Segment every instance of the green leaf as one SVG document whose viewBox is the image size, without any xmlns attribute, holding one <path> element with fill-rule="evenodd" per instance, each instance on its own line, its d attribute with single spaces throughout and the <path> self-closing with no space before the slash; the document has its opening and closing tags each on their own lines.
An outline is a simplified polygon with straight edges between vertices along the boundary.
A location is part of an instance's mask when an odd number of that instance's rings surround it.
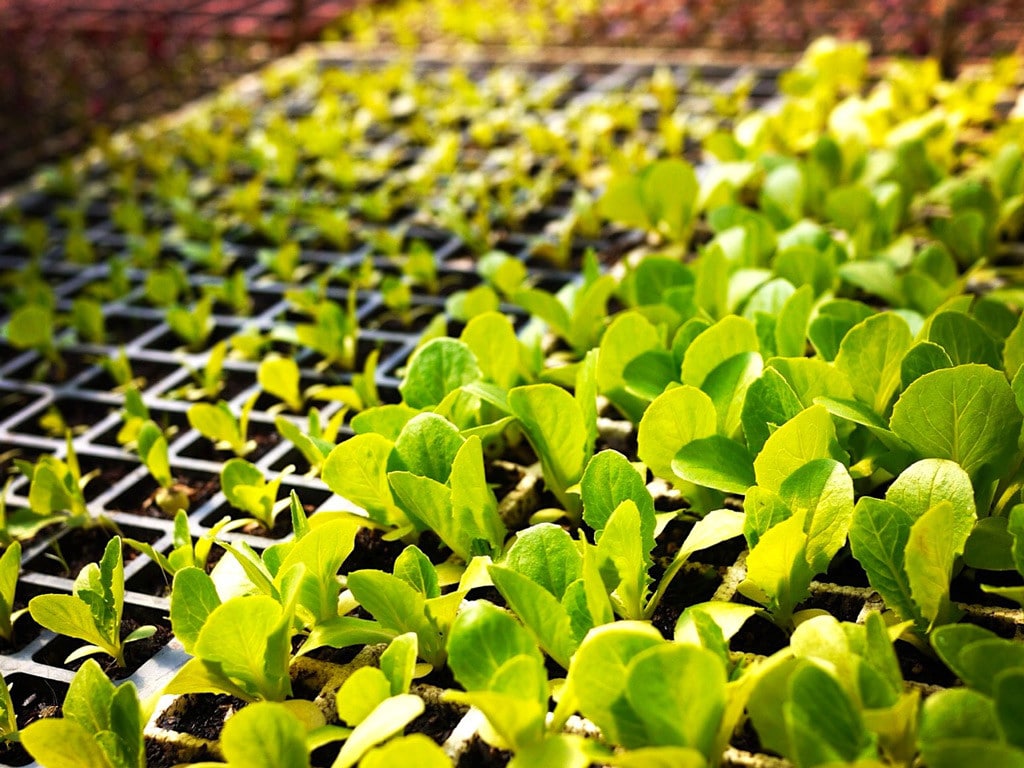
<svg viewBox="0 0 1024 768">
<path fill-rule="evenodd" d="M 421 733 L 416 733 L 391 740 L 385 744 L 371 750 L 365 755 L 360 763 L 361 768 L 451 768 L 451 762 L 443 749 L 427 736 Z"/>
<path fill-rule="evenodd" d="M 257 378 L 260 388 L 281 400 L 293 411 L 301 411 L 303 398 L 300 389 L 300 372 L 297 364 L 293 359 L 271 354 L 262 360 L 257 370 Z"/>
<path fill-rule="evenodd" d="M 754 460 L 746 449 L 741 444 L 719 434 L 689 442 L 681 448 L 671 464 L 674 474 L 691 483 L 716 489 L 728 493 L 742 494 L 755 483 Z"/>
<path fill-rule="evenodd" d="M 618 612 L 624 619 L 643 619 L 643 604 L 647 595 L 647 588 L 651 580 L 647 572 L 650 563 L 649 550 L 644 548 L 648 542 L 644 542 L 641 532 L 642 526 L 640 510 L 630 499 L 621 503 L 608 519 L 606 526 L 597 541 L 598 554 L 613 563 L 618 575 L 618 582 L 612 595 L 613 602 L 617 604 Z"/>
<path fill-rule="evenodd" d="M 383 628 L 378 622 L 349 616 L 338 616 L 315 625 L 299 650 L 297 655 L 303 655 L 321 647 L 343 648 L 354 645 L 363 645 L 390 642 L 396 635 L 396 631 Z"/>
<path fill-rule="evenodd" d="M 529 633 L 508 613 L 485 601 L 476 601 L 460 612 L 450 630 L 448 644 L 449 664 L 456 679 L 469 691 L 496 690 L 497 679 L 503 667 L 512 659 L 522 656 L 530 658 L 539 667 L 543 667 L 543 659 Z M 543 700 L 546 696 L 546 686 L 518 691 L 521 696 Z"/>
<path fill-rule="evenodd" d="M 424 622 L 425 598 L 416 590 L 398 577 L 375 570 L 357 570 L 348 575 L 348 587 L 359 602 L 382 626 L 397 633 L 403 633 L 420 629 Z"/>
<path fill-rule="evenodd" d="M 406 423 L 395 442 L 394 453 L 389 469 L 405 469 L 417 475 L 428 477 L 440 483 L 447 483 L 455 457 L 465 441 L 459 434 L 457 427 L 445 418 L 432 413 L 421 413 Z"/>
<path fill-rule="evenodd" d="M 1002 356 L 996 342 L 980 323 L 970 316 L 961 312 L 948 311 L 938 313 L 931 318 L 927 340 L 938 345 L 944 349 L 954 365 L 963 365 L 971 363 L 986 365 L 998 370 L 1002 370 Z"/>
<path fill-rule="evenodd" d="M 360 667 L 352 672 L 342 684 L 337 693 L 337 705 L 338 715 L 342 722 L 352 727 L 357 726 L 381 703 L 391 696 L 391 685 L 386 675 L 377 667 Z"/>
<path fill-rule="evenodd" d="M 814 573 L 824 572 L 835 555 L 845 543 L 854 512 L 854 491 L 852 479 L 843 465 L 830 459 L 816 459 L 799 468 L 784 481 L 779 491 L 779 496 L 793 514 L 804 517 L 807 536 L 807 561 Z"/>
<path fill-rule="evenodd" d="M 610 742 L 628 747 L 642 746 L 647 738 L 647 730 L 643 720 L 629 702 L 627 681 L 630 663 L 642 652 L 665 643 L 658 631 L 646 622 L 620 621 L 597 627 L 588 635 L 573 658 L 570 666 L 567 684 L 578 702 L 580 712 L 598 726 L 603 734 Z"/>
<path fill-rule="evenodd" d="M 904 390 L 912 383 L 925 374 L 945 368 L 952 368 L 953 364 L 945 350 L 938 345 L 928 341 L 923 341 L 915 344 L 908 350 L 901 364 L 901 385 Z"/>
<path fill-rule="evenodd" d="M 395 638 L 381 656 L 380 663 L 380 668 L 390 683 L 390 696 L 408 692 L 414 678 L 418 645 L 417 636 L 413 633 L 406 633 Z"/>
<path fill-rule="evenodd" d="M 749 320 L 731 314 L 705 330 L 693 340 L 687 349 L 682 364 L 682 380 L 685 384 L 697 387 L 701 387 L 708 375 L 720 364 L 732 357 L 742 353 L 759 351 L 759 343 L 756 330 Z"/>
<path fill-rule="evenodd" d="M 240 710 L 226 722 L 221 737 L 221 748 L 230 765 L 247 766 L 254 768 L 280 768 L 284 766 L 302 768 L 309 765 L 305 729 L 301 721 L 282 704 L 267 702 L 257 702 Z"/>
<path fill-rule="evenodd" d="M 498 312 L 487 312 L 471 318 L 460 336 L 460 340 L 467 346 L 478 362 L 482 376 L 506 390 L 512 388 L 519 378 L 520 364 L 519 356 L 520 348 L 511 320 L 505 315 Z"/>
<path fill-rule="evenodd" d="M 742 407 L 741 416 L 742 429 L 749 449 L 753 454 L 759 453 L 774 430 L 800 413 L 803 406 L 793 389 L 782 374 L 773 368 L 765 368 L 761 376 L 749 385 Z"/>
<path fill-rule="evenodd" d="M 578 482 L 582 475 L 587 457 L 584 448 L 587 438 L 587 429 L 580 407 L 568 392 L 552 384 L 543 383 L 515 388 L 509 392 L 508 401 L 511 410 L 518 420 L 541 462 L 544 475 L 550 488 L 571 511 L 577 505 L 569 503 L 566 489 Z"/>
<path fill-rule="evenodd" d="M 865 570 L 870 584 L 882 597 L 888 607 L 896 612 L 902 619 L 919 621 L 921 617 L 912 596 L 910 582 L 904 569 L 905 552 L 915 518 L 912 514 L 895 504 L 870 497 L 861 497 L 857 502 L 849 535 L 850 543 L 854 556 Z"/>
<path fill-rule="evenodd" d="M 727 437 L 737 437 L 748 389 L 762 375 L 763 363 L 761 356 L 755 352 L 736 355 L 721 363 L 707 375 L 701 387 L 712 399 L 718 415 L 718 432 Z"/>
<path fill-rule="evenodd" d="M 496 587 L 512 609 L 535 639 L 537 644 L 559 664 L 567 668 L 578 644 L 576 638 L 580 634 L 574 630 L 574 623 L 568 607 L 564 607 L 552 593 L 523 574 L 506 567 L 490 566 L 488 571 Z M 588 629 L 593 625 L 585 601 L 578 621 Z M 577 593 L 575 589 L 566 589 L 562 602 L 572 602 Z M 568 586 L 583 585 L 581 578 Z"/>
<path fill-rule="evenodd" d="M 647 649 L 639 653 L 629 665 L 626 684 L 627 698 L 632 708 L 643 721 L 647 732 L 644 746 L 678 746 L 694 748 L 711 760 L 718 728 L 726 707 L 726 671 L 722 662 L 714 653 L 698 647 L 678 644 L 666 644 Z"/>
<path fill-rule="evenodd" d="M 847 457 L 838 445 L 833 420 L 823 405 L 813 405 L 792 418 L 770 435 L 754 462 L 755 477 L 758 485 L 778 492 L 785 479 L 802 466 L 816 459 L 834 459 L 842 462 Z"/>
<path fill-rule="evenodd" d="M 639 471 L 620 452 L 605 450 L 595 455 L 588 463 L 581 480 L 581 496 L 584 507 L 583 518 L 596 533 L 602 531 L 612 513 L 622 501 L 631 500 L 637 505 L 641 512 L 644 539 L 653 549 L 654 531 L 654 502 Z M 574 576 L 566 581 L 575 580 Z"/>
<path fill-rule="evenodd" d="M 32 723 L 20 732 L 21 743 L 33 758 L 45 768 L 66 768 L 71 765 L 80 768 L 115 768 L 89 732 L 79 724 L 68 719 L 44 718 Z"/>
<path fill-rule="evenodd" d="M 599 349 L 599 364 L 597 370 L 597 382 L 599 391 L 610 399 L 624 416 L 635 424 L 642 418 L 647 402 L 628 391 L 625 373 L 630 362 L 646 352 L 660 350 L 663 346 L 662 335 L 656 327 L 639 312 L 626 312 L 617 316 L 602 336 Z"/>
<path fill-rule="evenodd" d="M 911 446 L 922 457 L 944 458 L 957 462 L 971 477 L 976 477 L 983 467 L 988 466 L 999 472 L 1016 449 L 1022 421 L 1009 385 L 1001 372 L 983 365 L 971 364 L 934 371 L 918 378 L 906 389 L 894 407 L 891 422 L 892 431 Z"/>
<path fill-rule="evenodd" d="M 57 633 L 85 641 L 99 647 L 112 656 L 117 656 L 117 649 L 110 640 L 97 626 L 90 606 L 75 596 L 58 594 L 48 594 L 35 597 L 29 603 L 29 610 L 33 620 L 43 627 Z"/>
<path fill-rule="evenodd" d="M 973 488 L 970 479 L 964 470 L 954 462 L 941 459 L 926 459 L 915 463 L 902 472 L 886 492 L 886 499 L 900 506 L 916 520 L 926 512 L 943 501 L 948 501 L 952 506 L 957 519 L 961 521 L 975 518 L 975 508 Z"/>
<path fill-rule="evenodd" d="M 527 578 L 536 585 L 542 587 L 557 599 L 561 599 L 569 585 L 582 575 L 582 559 L 576 544 L 568 533 L 562 527 L 549 523 L 542 523 L 530 527 L 518 533 L 505 558 L 503 565 Z M 650 536 L 653 542 L 653 530 Z"/>
<path fill-rule="evenodd" d="M 182 644 L 186 652 L 192 653 L 200 632 L 210 613 L 221 603 L 212 579 L 202 569 L 195 567 L 187 567 L 177 572 L 174 577 L 170 613 L 172 628 L 176 637 Z"/>
<path fill-rule="evenodd" d="M 975 520 L 973 514 L 968 515 L 958 514 L 950 502 L 944 501 L 937 504 L 918 518 L 911 527 L 905 554 L 905 569 L 913 598 L 919 607 L 922 615 L 932 627 L 937 623 L 946 623 L 954 619 L 953 608 L 949 603 L 949 584 L 956 558 L 961 555 Z"/>
<path fill-rule="evenodd" d="M 810 583 L 814 574 L 808 562 L 806 549 L 807 537 L 803 530 L 804 518 L 798 515 L 779 522 L 763 533 L 747 558 L 747 579 L 738 587 L 741 593 L 766 606 L 780 625 L 785 626 L 789 624 L 796 605 L 807 597 Z"/>
<path fill-rule="evenodd" d="M 808 323 L 813 308 L 814 292 L 810 285 L 801 287 L 786 300 L 776 318 L 774 334 L 777 355 L 784 357 L 801 357 L 805 352 L 807 344 Z"/>
<path fill-rule="evenodd" d="M 290 651 L 290 618 L 273 598 L 261 595 L 234 598 L 223 603 L 210 612 L 194 646 L 194 655 L 206 663 L 216 665 L 222 674 L 241 685 L 251 697 L 281 702 L 292 693 L 288 670 Z"/>
<path fill-rule="evenodd" d="M 666 391 L 651 403 L 638 426 L 638 456 L 656 476 L 671 480 L 677 478 L 672 468 L 672 462 L 681 448 L 694 440 L 717 434 L 717 415 L 714 404 L 709 396 L 695 387 L 683 385 Z"/>
<path fill-rule="evenodd" d="M 833 763 L 848 763 L 861 758 L 874 757 L 876 750 L 873 738 L 866 730 L 861 715 L 838 681 L 823 669 L 813 664 L 798 667 L 789 682 L 790 698 L 783 706 L 786 718 L 793 758 L 800 768 Z"/>
<path fill-rule="evenodd" d="M 885 414 L 890 400 L 899 386 L 902 360 L 912 341 L 911 332 L 905 320 L 893 313 L 885 312 L 868 318 L 852 328 L 844 337 L 835 360 L 835 367 L 846 375 L 852 386 L 855 397 L 873 408 L 876 413 Z"/>
<path fill-rule="evenodd" d="M 321 474 L 322 479 L 333 492 L 366 510 L 371 519 L 386 525 L 400 524 L 403 517 L 395 505 L 387 475 L 388 462 L 394 446 L 392 442 L 378 434 L 370 433 L 351 437 L 334 448 L 325 460 Z"/>
<path fill-rule="evenodd" d="M 462 386 L 481 378 L 482 374 L 473 353 L 465 343 L 449 338 L 437 338 L 428 342 L 415 351 L 409 362 L 405 378 L 399 387 L 405 403 L 414 408 L 427 408 L 438 405 L 448 394 Z"/>
<path fill-rule="evenodd" d="M 403 694 L 387 699 L 374 709 L 356 728 L 345 742 L 331 768 L 350 768 L 358 763 L 368 750 L 401 732 L 404 728 L 424 711 L 424 702 L 417 695 Z"/>
</svg>

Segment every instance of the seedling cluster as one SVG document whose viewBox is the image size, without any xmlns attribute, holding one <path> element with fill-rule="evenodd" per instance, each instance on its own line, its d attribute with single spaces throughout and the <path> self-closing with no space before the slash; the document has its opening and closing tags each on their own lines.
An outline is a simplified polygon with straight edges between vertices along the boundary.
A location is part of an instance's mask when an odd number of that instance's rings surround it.
<svg viewBox="0 0 1024 768">
<path fill-rule="evenodd" d="M 932 61 L 869 65 L 865 46 L 823 39 L 787 71 L 685 66 L 521 64 L 293 57 L 166 125 L 148 126 L 100 148 L 58 187 L 43 177 L 6 206 L 0 262 L 6 293 L 0 390 L 0 458 L 11 476 L 0 509 L 0 672 L 0 732 L 15 760 L 19 741 L 41 765 L 138 766 L 746 765 L 778 754 L 797 766 L 958 766 L 977 759 L 1023 763 L 1024 448 L 1024 292 L 1024 127 L 1017 62 L 996 60 L 946 82 Z M 68 686 L 60 719 L 23 713 L 33 674 Z M 196 708 L 222 716 L 211 731 L 187 720 Z"/>
</svg>

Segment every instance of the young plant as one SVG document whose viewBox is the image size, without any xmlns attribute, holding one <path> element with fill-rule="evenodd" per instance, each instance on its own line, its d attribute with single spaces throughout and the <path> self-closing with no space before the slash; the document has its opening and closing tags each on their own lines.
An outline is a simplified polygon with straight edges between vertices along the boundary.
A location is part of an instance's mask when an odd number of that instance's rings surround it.
<svg viewBox="0 0 1024 768">
<path fill-rule="evenodd" d="M 345 309 L 335 302 L 328 300 L 318 303 L 314 309 L 313 322 L 297 324 L 294 328 L 294 334 L 298 343 L 315 351 L 324 358 L 316 365 L 321 370 L 336 365 L 345 370 L 351 370 L 355 365 L 359 327 L 354 307 L 356 294 L 353 289 L 349 294 L 349 306 Z"/>
<path fill-rule="evenodd" d="M 892 643 L 906 625 L 887 626 L 880 613 L 871 613 L 863 625 L 842 623 L 830 616 L 814 616 L 798 626 L 791 639 L 792 656 L 770 666 L 758 680 L 748 704 L 751 720 L 763 745 L 802 768 L 870 761 L 878 765 L 907 766 L 914 765 L 920 692 L 906 688 Z"/>
<path fill-rule="evenodd" d="M 301 389 L 300 372 L 297 364 L 293 359 L 274 354 L 270 354 L 261 361 L 257 370 L 257 380 L 262 390 L 280 399 L 286 407 L 297 413 L 302 412 L 305 397 Z"/>
<path fill-rule="evenodd" d="M 212 316 L 213 300 L 211 296 L 207 295 L 202 297 L 189 306 L 174 305 L 168 308 L 165 315 L 165 320 L 173 331 L 185 344 L 190 351 L 195 352 L 202 351 L 215 326 L 215 322 Z"/>
<path fill-rule="evenodd" d="M 4 748 L 14 743 L 20 742 L 21 737 L 17 720 L 17 714 L 12 701 L 9 688 L 1 673 L 0 676 L 0 748 Z"/>
<path fill-rule="evenodd" d="M 94 660 L 88 660 L 73 678 L 62 706 L 63 718 L 42 718 L 28 725 L 21 733 L 21 742 L 32 757 L 44 768 L 61 768 L 72 765 L 93 768 L 112 766 L 119 768 L 146 768 L 146 759 L 143 732 L 148 715 L 140 703 L 134 683 L 128 682 L 116 687 Z"/>
<path fill-rule="evenodd" d="M 914 630 L 922 638 L 938 626 L 956 621 L 962 613 L 950 599 L 949 584 L 976 522 L 974 491 L 969 475 L 960 465 L 946 459 L 926 459 L 909 466 L 887 489 L 884 500 L 866 496 L 858 499 L 849 533 L 850 543 L 854 556 L 865 569 L 869 582 L 901 620 L 913 623 Z"/>
<path fill-rule="evenodd" d="M 318 408 L 311 408 L 307 416 L 307 431 L 303 430 L 286 417 L 278 415 L 275 419 L 275 426 L 280 436 L 292 442 L 310 464 L 310 475 L 319 474 L 327 457 L 337 444 L 338 434 L 347 413 L 347 408 L 342 407 L 323 425 Z"/>
<path fill-rule="evenodd" d="M 29 509 L 16 512 L 8 520 L 8 527 L 22 531 L 18 538 L 29 538 L 46 526 L 59 521 L 69 527 L 88 528 L 98 526 L 116 530 L 114 522 L 102 514 L 93 515 L 85 499 L 84 488 L 93 477 L 99 474 L 99 469 L 82 476 L 70 433 L 66 440 L 66 459 L 62 460 L 52 455 L 43 455 L 35 464 L 22 460 L 14 459 L 19 471 L 29 479 Z"/>
<path fill-rule="evenodd" d="M 154 503 L 168 516 L 176 514 L 178 510 L 188 510 L 190 501 L 190 489 L 175 480 L 170 468 L 167 438 L 154 421 L 148 420 L 140 427 L 137 439 L 137 450 L 140 458 L 149 470 L 151 475 L 159 486 L 153 497 Z"/>
<path fill-rule="evenodd" d="M 684 245 L 689 242 L 697 210 L 697 200 L 700 189 L 695 172 L 687 162 L 673 159 L 659 161 L 647 167 L 637 175 L 619 175 L 612 179 L 599 203 L 599 211 L 605 218 L 622 225 L 638 228 L 671 242 Z"/>
<path fill-rule="evenodd" d="M 414 545 L 409 545 L 396 560 L 393 575 L 377 570 L 357 570 L 348 575 L 347 586 L 358 603 L 378 621 L 383 628 L 397 635 L 412 632 L 418 637 L 418 655 L 437 670 L 445 664 L 447 638 L 459 607 L 469 590 L 467 586 L 460 584 L 457 590 L 441 594 L 437 570 L 427 557 Z"/>
<path fill-rule="evenodd" d="M 150 412 L 137 388 L 131 386 L 125 391 L 122 412 L 122 423 L 117 435 L 117 440 L 120 445 L 127 447 L 133 445 L 137 447 L 139 434 L 145 424 L 152 421 Z"/>
<path fill-rule="evenodd" d="M 27 609 L 14 610 L 14 603 L 18 576 L 20 571 L 22 548 L 19 542 L 13 540 L 7 547 L 0 559 L 0 638 L 9 643 L 13 641 L 14 627 L 14 622 L 21 616 L 26 613 Z"/>
<path fill-rule="evenodd" d="M 205 437 L 214 442 L 214 447 L 223 450 L 231 450 L 239 459 L 256 449 L 255 441 L 247 439 L 249 416 L 260 393 L 254 393 L 243 404 L 237 418 L 232 412 L 229 404 L 221 400 L 215 405 L 204 403 L 196 403 L 188 408 L 187 417 L 192 427 Z"/>
<path fill-rule="evenodd" d="M 53 632 L 86 641 L 88 644 L 71 653 L 64 662 L 69 663 L 80 658 L 98 653 L 105 653 L 112 657 L 119 668 L 126 665 L 124 651 L 129 643 L 151 637 L 156 631 L 156 627 L 148 625 L 137 628 L 126 637 L 121 639 L 121 627 L 124 602 L 124 570 L 121 551 L 122 542 L 120 536 L 114 536 L 107 544 L 100 562 L 86 565 L 75 580 L 72 595 L 48 594 L 35 597 L 29 602 L 29 611 L 34 621 Z"/>
<path fill-rule="evenodd" d="M 234 457 L 223 465 L 220 476 L 222 490 L 229 503 L 235 508 L 248 513 L 268 531 L 273 529 L 277 514 L 289 504 L 287 499 L 278 500 L 277 496 L 283 480 L 295 467 L 289 466 L 282 470 L 274 480 L 268 482 L 262 470 L 244 459 Z"/>
<path fill-rule="evenodd" d="M 742 713 L 746 685 L 743 679 L 729 683 L 724 662 L 716 653 L 698 646 L 664 640 L 655 628 L 646 623 L 622 621 L 595 628 L 586 638 L 573 658 L 551 728 L 560 728 L 575 710 L 598 726 L 607 742 L 624 747 L 631 764 L 667 764 L 693 766 L 716 765 Z"/>
<path fill-rule="evenodd" d="M 27 303 L 15 310 L 2 330 L 4 338 L 16 349 L 32 349 L 43 358 L 43 365 L 37 373 L 41 376 L 50 365 L 54 368 L 58 379 L 63 379 L 66 373 L 66 364 L 58 349 L 56 319 L 52 306 L 48 304 L 38 303 Z"/>
<path fill-rule="evenodd" d="M 189 368 L 194 382 L 171 392 L 172 396 L 184 398 L 191 401 L 203 399 L 214 400 L 218 397 L 224 386 L 224 362 L 227 356 L 228 346 L 227 342 L 223 341 L 213 345 L 206 358 L 205 364 L 198 369 Z"/>
<path fill-rule="evenodd" d="M 210 552 L 219 534 L 245 525 L 247 520 L 233 520 L 228 517 L 224 517 L 210 528 L 193 543 L 189 528 L 187 513 L 183 510 L 179 509 L 174 518 L 173 539 L 173 547 L 170 553 L 166 555 L 158 551 L 149 543 L 129 538 L 124 538 L 124 543 L 153 560 L 166 574 L 172 576 L 178 571 L 187 567 L 205 569 Z"/>
<path fill-rule="evenodd" d="M 1014 765 L 1024 759 L 1024 742 L 1018 717 L 1021 684 L 1024 680 L 1024 654 L 1020 645 L 975 625 L 963 624 L 939 627 L 931 635 L 931 644 L 936 653 L 963 682 L 965 687 L 949 688 L 927 698 L 922 709 L 918 741 L 922 759 L 935 768 L 949 768 L 971 762 L 982 756 L 996 764 Z"/>
</svg>

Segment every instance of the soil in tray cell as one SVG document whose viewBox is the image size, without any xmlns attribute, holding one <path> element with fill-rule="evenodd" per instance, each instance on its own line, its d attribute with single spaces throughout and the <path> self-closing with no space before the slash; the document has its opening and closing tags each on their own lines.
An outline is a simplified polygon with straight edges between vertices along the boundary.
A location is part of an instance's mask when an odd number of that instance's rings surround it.
<svg viewBox="0 0 1024 768">
<path fill-rule="evenodd" d="M 663 596 L 651 620 L 654 625 L 666 639 L 673 639 L 676 624 L 681 614 L 687 607 L 710 600 L 721 583 L 717 571 L 709 567 L 697 567 L 695 568 L 685 568 L 677 574 Z M 655 572 L 656 580 L 661 576 Z"/>
<path fill-rule="evenodd" d="M 100 561 L 113 532 L 101 527 L 71 529 L 52 543 L 50 547 L 32 558 L 24 565 L 27 570 L 74 579 L 87 564 Z M 156 541 L 161 535 L 160 531 L 139 527 L 121 525 L 120 529 L 123 536 L 150 543 Z M 129 562 L 140 556 L 138 552 L 126 544 L 122 544 L 122 557 L 124 562 Z"/>
<path fill-rule="evenodd" d="M 195 348 L 189 348 L 187 342 L 171 329 L 160 334 L 146 344 L 147 349 L 164 352 L 175 352 L 179 350 L 185 350 L 196 353 L 210 349 L 219 342 L 227 339 L 239 329 L 232 325 L 216 324 L 211 333 Z"/>
<path fill-rule="evenodd" d="M 282 440 L 273 425 L 258 422 L 250 421 L 247 438 L 255 443 L 255 448 L 243 457 L 249 462 L 255 463 L 277 445 Z M 178 456 L 193 459 L 197 459 L 214 462 L 224 462 L 235 456 L 231 450 L 221 450 L 214 447 L 214 442 L 206 437 L 197 434 L 195 438 L 184 447 L 176 452 Z"/>
<path fill-rule="evenodd" d="M 31 723 L 43 718 L 60 717 L 62 704 L 67 692 L 67 684 L 22 673 L 15 673 L 5 677 L 5 681 L 9 687 L 19 729 L 23 729 Z M 32 762 L 27 752 L 18 743 L 0 748 L 0 765 L 15 766 L 25 766 Z"/>
<path fill-rule="evenodd" d="M 173 442 L 174 438 L 189 426 L 185 412 L 151 407 L 149 411 L 150 418 L 159 426 L 169 440 Z M 123 421 L 119 420 L 114 426 L 91 438 L 92 443 L 118 448 L 122 447 L 117 438 L 123 426 Z"/>
<path fill-rule="evenodd" d="M 167 519 L 173 518 L 173 514 L 167 514 L 154 502 L 159 485 L 150 477 L 145 477 L 107 503 L 107 508 L 111 510 L 148 517 Z M 211 498 L 220 488 L 219 476 L 194 472 L 176 471 L 172 468 L 176 482 L 189 497 L 190 510 L 195 509 Z"/>
<path fill-rule="evenodd" d="M 186 694 L 179 703 L 173 705 L 156 720 L 157 727 L 181 733 L 187 733 L 200 738 L 211 740 L 218 740 L 226 717 L 245 706 L 246 702 L 235 697 L 224 694 Z"/>
<path fill-rule="evenodd" d="M 460 756 L 456 768 L 498 768 L 508 765 L 513 753 L 489 745 L 478 736 L 474 736 Z"/>
<path fill-rule="evenodd" d="M 11 425 L 12 430 L 23 434 L 63 440 L 66 428 L 75 433 L 83 431 L 112 409 L 110 405 L 89 400 L 67 397 L 56 398 L 49 406 L 32 413 Z"/>
<path fill-rule="evenodd" d="M 122 638 L 144 625 L 156 626 L 156 633 L 148 638 L 127 644 L 124 651 L 126 665 L 120 668 L 115 664 L 114 659 L 104 654 L 98 654 L 94 657 L 109 677 L 114 680 L 122 680 L 133 674 L 173 638 L 169 619 L 163 612 L 132 605 L 125 605 L 121 627 Z M 86 659 L 79 659 L 69 664 L 65 664 L 65 658 L 84 644 L 81 640 L 63 636 L 57 636 L 32 657 L 34 661 L 52 666 L 73 670 L 79 669 Z"/>
<path fill-rule="evenodd" d="M 27 409 L 36 399 L 36 395 L 18 392 L 12 392 L 0 390 L 0 424 L 8 420 Z"/>
<path fill-rule="evenodd" d="M 138 387 L 142 391 L 152 388 L 166 378 L 177 371 L 180 366 L 173 364 L 141 359 L 129 359 L 132 373 Z M 119 387 L 119 383 L 115 381 L 102 365 L 98 365 L 95 371 L 77 385 L 80 389 L 104 392 L 110 392 Z"/>
</svg>

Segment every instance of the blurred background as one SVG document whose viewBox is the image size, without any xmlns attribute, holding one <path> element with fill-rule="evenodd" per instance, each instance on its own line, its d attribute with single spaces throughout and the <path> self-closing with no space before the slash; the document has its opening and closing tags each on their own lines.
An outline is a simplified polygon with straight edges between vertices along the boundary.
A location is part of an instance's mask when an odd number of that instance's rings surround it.
<svg viewBox="0 0 1024 768">
<path fill-rule="evenodd" d="M 862 0 L 856 4 L 829 0 L 406 0 L 399 2 L 349 0 L 0 0 L 0 185 L 18 180 L 40 163 L 72 153 L 103 133 L 176 108 L 308 41 L 331 39 L 372 46 L 503 45 L 554 46 L 591 45 L 708 48 L 738 52 L 794 54 L 823 34 L 868 40 L 875 55 L 935 56 L 949 75 L 968 59 L 1024 52 L 1024 0 Z"/>
</svg>

